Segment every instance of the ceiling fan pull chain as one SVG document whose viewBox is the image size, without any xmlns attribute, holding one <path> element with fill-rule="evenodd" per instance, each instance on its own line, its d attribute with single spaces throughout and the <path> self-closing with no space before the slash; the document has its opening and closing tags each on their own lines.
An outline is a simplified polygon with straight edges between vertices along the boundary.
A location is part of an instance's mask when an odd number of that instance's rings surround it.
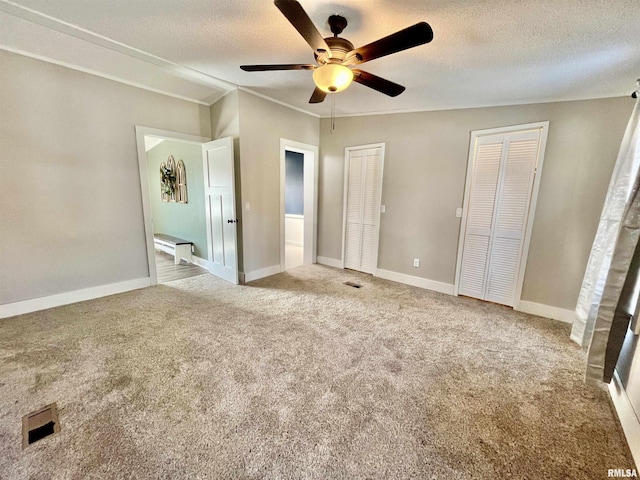
<svg viewBox="0 0 640 480">
<path fill-rule="evenodd" d="M 331 95 L 331 127 L 330 134 L 332 134 L 335 129 L 335 95 Z"/>
</svg>

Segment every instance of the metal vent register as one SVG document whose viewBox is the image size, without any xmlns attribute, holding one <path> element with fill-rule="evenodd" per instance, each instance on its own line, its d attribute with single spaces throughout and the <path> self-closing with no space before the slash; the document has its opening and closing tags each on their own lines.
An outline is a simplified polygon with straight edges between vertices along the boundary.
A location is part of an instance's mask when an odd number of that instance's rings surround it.
<svg viewBox="0 0 640 480">
<path fill-rule="evenodd" d="M 56 403 L 52 403 L 34 412 L 29 413 L 22 418 L 22 431 L 23 435 L 22 444 L 23 449 L 31 444 L 60 431 L 60 427 Z"/>
</svg>

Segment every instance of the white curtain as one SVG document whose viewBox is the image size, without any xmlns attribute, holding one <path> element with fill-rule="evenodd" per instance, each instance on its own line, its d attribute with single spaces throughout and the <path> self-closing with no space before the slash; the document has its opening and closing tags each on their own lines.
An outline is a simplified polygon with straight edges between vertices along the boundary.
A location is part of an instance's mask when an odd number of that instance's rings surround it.
<svg viewBox="0 0 640 480">
<path fill-rule="evenodd" d="M 600 221 L 587 266 L 576 308 L 576 316 L 570 337 L 581 346 L 587 346 L 591 338 L 598 310 L 611 264 L 612 255 L 615 247 L 624 213 L 640 167 L 640 158 L 638 144 L 640 137 L 638 129 L 640 125 L 640 110 L 638 97 L 624 136 L 609 186 L 602 212 Z"/>
<path fill-rule="evenodd" d="M 572 329 L 571 338 L 582 346 L 589 345 L 589 357 L 587 371 L 587 380 L 606 380 L 607 376 L 604 372 L 604 364 L 612 325 L 621 300 L 627 305 L 629 298 L 621 299 L 623 289 L 640 234 L 640 174 L 640 100 L 636 100 L 634 108 L 623 139 L 614 169 L 584 278 L 576 309 L 576 317 Z"/>
</svg>

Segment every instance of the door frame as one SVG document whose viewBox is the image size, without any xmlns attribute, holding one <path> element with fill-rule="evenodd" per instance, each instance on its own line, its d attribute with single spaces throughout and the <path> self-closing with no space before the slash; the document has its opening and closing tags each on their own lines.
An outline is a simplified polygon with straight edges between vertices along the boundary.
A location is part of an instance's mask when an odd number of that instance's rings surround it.
<svg viewBox="0 0 640 480">
<path fill-rule="evenodd" d="M 211 140 L 210 138 L 169 131 L 136 125 L 135 127 L 137 151 L 140 179 L 142 208 L 143 208 L 143 218 L 148 267 L 150 282 L 151 286 L 158 285 L 153 236 L 153 226 L 148 177 L 148 167 L 145 143 L 145 136 L 160 138 L 160 139 L 200 145 Z"/>
<path fill-rule="evenodd" d="M 385 152 L 386 146 L 385 142 L 371 144 L 361 145 L 345 147 L 344 175 L 343 198 L 343 218 L 342 241 L 342 251 L 341 268 L 345 268 L 346 231 L 347 217 L 348 184 L 349 180 L 350 152 L 356 150 L 363 150 L 381 147 L 381 172 L 379 185 L 380 195 L 380 203 L 382 206 L 382 194 L 384 175 Z M 379 241 L 381 218 L 381 211 L 379 207 L 378 212 L 378 218 L 375 236 L 375 261 L 376 267 L 373 275 L 377 277 L 377 268 L 379 252 Z"/>
<path fill-rule="evenodd" d="M 534 172 L 534 179 L 520 261 L 520 266 L 516 283 L 516 288 L 514 296 L 514 310 L 518 310 L 520 304 L 525 272 L 537 202 L 549 128 L 549 121 L 539 122 L 471 131 L 465 184 L 463 205 L 457 254 L 454 288 L 454 295 L 459 296 L 459 286 L 462 263 L 462 257 L 470 196 L 470 192 L 473 170 L 473 164 L 476 153 L 478 138 L 491 135 L 536 130 L 540 130 L 539 152 L 536 166 Z"/>
<path fill-rule="evenodd" d="M 319 146 L 281 138 L 280 143 L 280 272 L 286 271 L 285 259 L 285 216 L 286 212 L 285 199 L 286 173 L 286 164 L 285 155 L 286 151 L 290 151 L 303 154 L 304 212 L 304 233 L 303 264 L 312 264 L 317 262 L 317 231 L 319 156 Z"/>
</svg>

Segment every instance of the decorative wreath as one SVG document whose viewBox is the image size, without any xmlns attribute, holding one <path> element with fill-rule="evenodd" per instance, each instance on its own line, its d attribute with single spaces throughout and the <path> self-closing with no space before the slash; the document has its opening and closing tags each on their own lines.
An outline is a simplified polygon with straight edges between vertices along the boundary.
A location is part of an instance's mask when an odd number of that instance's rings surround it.
<svg viewBox="0 0 640 480">
<path fill-rule="evenodd" d="M 174 165 L 174 160 L 172 156 L 169 156 L 167 164 L 163 163 L 160 165 L 161 183 L 161 193 L 170 197 L 174 194 L 176 186 L 176 175 Z"/>
</svg>

